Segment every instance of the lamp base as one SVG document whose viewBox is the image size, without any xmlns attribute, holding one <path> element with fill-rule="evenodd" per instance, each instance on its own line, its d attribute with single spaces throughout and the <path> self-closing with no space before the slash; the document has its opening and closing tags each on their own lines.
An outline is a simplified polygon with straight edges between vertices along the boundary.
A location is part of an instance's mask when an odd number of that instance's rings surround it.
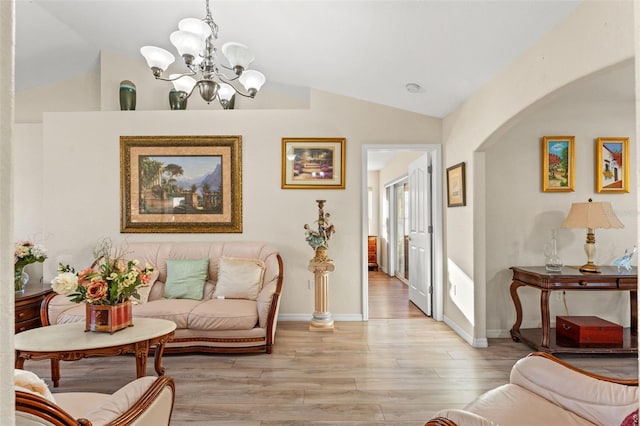
<svg viewBox="0 0 640 426">
<path fill-rule="evenodd" d="M 601 273 L 601 271 L 599 267 L 592 262 L 588 262 L 587 264 L 581 266 L 579 269 L 580 272 L 597 273 Z"/>
</svg>

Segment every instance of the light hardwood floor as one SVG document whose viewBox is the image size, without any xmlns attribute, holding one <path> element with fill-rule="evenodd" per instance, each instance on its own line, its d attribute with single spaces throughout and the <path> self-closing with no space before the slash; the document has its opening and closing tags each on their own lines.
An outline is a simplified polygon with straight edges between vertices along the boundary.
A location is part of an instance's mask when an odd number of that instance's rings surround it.
<svg viewBox="0 0 640 426">
<path fill-rule="evenodd" d="M 493 339 L 487 349 L 473 349 L 446 326 L 423 315 L 408 315 L 404 319 L 372 319 L 367 322 L 337 322 L 335 332 L 309 332 L 307 322 L 282 322 L 278 324 L 276 343 L 272 354 L 234 355 L 171 355 L 163 357 L 167 374 L 175 379 L 177 393 L 172 425 L 266 426 L 289 425 L 422 425 L 438 410 L 448 407 L 461 407 L 486 390 L 507 382 L 513 363 L 530 352 L 528 346 L 505 339 Z M 61 363 L 61 386 L 53 391 L 85 391 L 112 392 L 135 378 L 134 359 L 130 356 L 97 358 Z M 637 360 L 633 357 L 565 357 L 566 361 L 598 373 L 621 377 L 638 377 Z M 44 361 L 26 361 L 25 368 L 36 372 L 50 384 L 49 363 Z M 153 375 L 153 367 L 149 365 L 148 374 Z M 409 310 L 406 301 L 398 301 Z M 399 312 L 405 308 L 392 309 Z"/>
</svg>

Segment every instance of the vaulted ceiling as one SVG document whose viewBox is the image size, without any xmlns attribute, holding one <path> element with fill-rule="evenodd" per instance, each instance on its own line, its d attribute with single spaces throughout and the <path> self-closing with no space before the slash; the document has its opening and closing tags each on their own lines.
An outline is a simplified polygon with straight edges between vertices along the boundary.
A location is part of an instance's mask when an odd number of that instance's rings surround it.
<svg viewBox="0 0 640 426">
<path fill-rule="evenodd" d="M 275 1 L 211 0 L 213 18 L 219 26 L 219 46 L 228 41 L 237 41 L 248 45 L 257 57 L 252 67 L 266 74 L 267 83 L 303 88 L 312 88 L 442 118 L 520 55 L 546 32 L 563 21 L 580 2 L 576 0 L 471 0 L 465 1 L 303 0 Z M 152 44 L 174 51 L 168 35 L 177 28 L 177 22 L 184 17 L 205 17 L 205 0 L 90 0 L 76 1 L 40 0 L 17 0 L 16 13 L 16 91 L 53 83 L 97 70 L 100 50 L 107 50 L 144 61 L 139 52 L 140 46 Z M 406 83 L 417 83 L 422 87 L 418 93 L 408 93 Z"/>
</svg>

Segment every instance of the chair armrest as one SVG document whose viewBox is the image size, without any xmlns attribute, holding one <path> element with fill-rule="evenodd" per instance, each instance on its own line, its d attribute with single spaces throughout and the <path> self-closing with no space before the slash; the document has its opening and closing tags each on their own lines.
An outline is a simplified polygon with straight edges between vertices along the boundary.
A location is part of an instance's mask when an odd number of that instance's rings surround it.
<svg viewBox="0 0 640 426">
<path fill-rule="evenodd" d="M 465 410 L 457 409 L 447 409 L 436 413 L 435 417 L 429 420 L 424 426 L 497 426 L 495 423 L 477 414 Z"/>
<path fill-rule="evenodd" d="M 70 300 L 68 296 L 55 293 L 47 295 L 41 304 L 40 311 L 40 318 L 43 326 L 45 326 L 57 324 L 57 317 L 63 312 L 71 307 L 72 307 L 78 304 Z"/>
<path fill-rule="evenodd" d="M 37 421 L 60 426 L 75 426 L 79 425 L 86 426 L 91 426 L 92 424 L 89 420 L 82 418 L 77 420 L 56 404 L 39 395 L 31 393 L 16 390 L 15 393 L 16 424 L 20 426 L 22 418 L 26 423 L 33 424 Z"/>
<path fill-rule="evenodd" d="M 511 370 L 510 382 L 538 395 L 543 398 L 596 424 L 620 424 L 625 417 L 638 408 L 638 402 L 640 395 L 638 391 L 637 380 L 617 379 L 593 374 L 572 366 L 548 354 L 534 353 L 518 361 Z"/>
<path fill-rule="evenodd" d="M 128 384 L 107 398 L 98 406 L 86 413 L 86 417 L 94 424 L 103 424 L 111 426 L 117 426 L 128 425 L 134 422 L 138 424 L 169 425 L 175 398 L 175 387 L 173 379 L 167 376 L 154 377 L 148 376 L 136 380 Z"/>
</svg>

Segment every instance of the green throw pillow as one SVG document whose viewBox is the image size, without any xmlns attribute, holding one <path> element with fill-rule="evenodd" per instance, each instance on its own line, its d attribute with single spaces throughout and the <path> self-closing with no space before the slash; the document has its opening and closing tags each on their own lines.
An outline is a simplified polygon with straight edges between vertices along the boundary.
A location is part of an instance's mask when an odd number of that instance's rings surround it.
<svg viewBox="0 0 640 426">
<path fill-rule="evenodd" d="M 203 291 L 207 276 L 209 261 L 208 257 L 203 259 L 175 259 L 166 261 L 167 271 L 167 277 L 164 292 L 164 298 L 173 299 L 188 299 L 201 300 L 203 296 Z"/>
</svg>

